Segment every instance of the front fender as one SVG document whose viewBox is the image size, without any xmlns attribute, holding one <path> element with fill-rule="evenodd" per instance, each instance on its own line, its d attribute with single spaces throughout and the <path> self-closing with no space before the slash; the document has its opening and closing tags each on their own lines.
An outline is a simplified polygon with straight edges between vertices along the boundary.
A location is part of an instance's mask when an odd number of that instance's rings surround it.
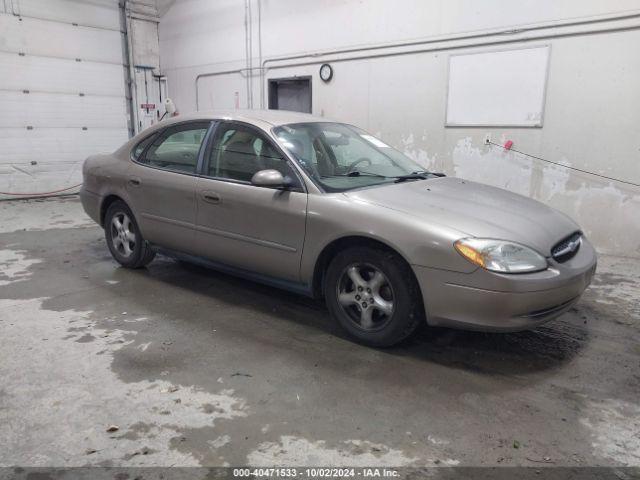
<svg viewBox="0 0 640 480">
<path fill-rule="evenodd" d="M 474 271 L 477 267 L 466 260 L 455 251 L 453 244 L 457 239 L 466 236 L 463 232 L 423 221 L 409 215 L 384 207 L 354 200 L 342 194 L 309 195 L 305 244 L 301 261 L 301 280 L 308 284 L 312 282 L 317 261 L 324 249 L 333 242 L 341 238 L 356 236 L 375 240 L 389 246 L 405 259 L 409 264 L 467 273 Z"/>
</svg>

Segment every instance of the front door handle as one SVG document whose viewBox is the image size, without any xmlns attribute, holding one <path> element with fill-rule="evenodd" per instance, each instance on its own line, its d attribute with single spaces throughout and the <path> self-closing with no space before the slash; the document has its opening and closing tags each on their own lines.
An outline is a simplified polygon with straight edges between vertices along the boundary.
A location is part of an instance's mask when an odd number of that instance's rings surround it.
<svg viewBox="0 0 640 480">
<path fill-rule="evenodd" d="M 205 191 L 203 192 L 202 193 L 202 199 L 206 202 L 214 204 L 218 204 L 221 203 L 221 199 L 219 195 L 215 192 L 209 191 Z"/>
<path fill-rule="evenodd" d="M 137 187 L 141 185 L 141 180 L 137 177 L 130 177 L 128 181 L 129 184 L 135 187 Z"/>
</svg>

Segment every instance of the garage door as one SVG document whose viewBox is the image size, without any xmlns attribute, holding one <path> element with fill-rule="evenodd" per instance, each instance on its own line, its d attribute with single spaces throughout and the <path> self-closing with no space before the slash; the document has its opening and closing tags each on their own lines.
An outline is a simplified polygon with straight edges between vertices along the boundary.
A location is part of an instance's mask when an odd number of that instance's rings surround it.
<svg viewBox="0 0 640 480">
<path fill-rule="evenodd" d="M 128 139 L 127 111 L 120 16 L 117 0 L 94 0 L 87 2 L 68 0 L 13 0 L 0 3 L 0 190 L 0 198 L 9 198 L 8 193 L 42 193 L 61 190 L 74 192 L 81 181 L 82 161 L 91 154 L 113 151 Z"/>
</svg>

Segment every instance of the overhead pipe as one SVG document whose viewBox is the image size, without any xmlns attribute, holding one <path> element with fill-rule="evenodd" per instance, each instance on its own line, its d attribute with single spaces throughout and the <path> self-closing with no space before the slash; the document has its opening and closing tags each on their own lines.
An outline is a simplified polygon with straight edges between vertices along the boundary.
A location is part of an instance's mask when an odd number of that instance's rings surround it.
<svg viewBox="0 0 640 480">
<path fill-rule="evenodd" d="M 248 72 L 250 69 L 250 61 L 249 40 L 249 29 L 248 20 L 249 16 L 248 12 L 249 6 L 249 0 L 244 0 L 245 10 L 244 23 L 245 31 L 245 67 Z M 250 81 L 247 76 L 246 81 L 247 109 L 249 108 L 250 88 Z"/>
<path fill-rule="evenodd" d="M 536 25 L 525 25 L 517 28 L 496 30 L 486 30 L 468 34 L 439 36 L 421 40 L 379 45 L 347 48 L 323 52 L 309 53 L 266 59 L 261 65 L 261 70 L 263 77 L 268 69 L 267 64 L 276 62 L 323 57 L 376 50 L 398 48 L 464 40 L 471 40 L 499 35 L 518 35 L 528 32 L 547 29 L 577 26 L 621 20 L 640 18 L 640 11 L 636 10 L 623 15 L 617 14 L 571 21 L 562 21 L 548 22 Z M 551 34 L 518 38 L 512 38 L 476 43 L 469 43 L 457 46 L 451 46 L 428 48 L 422 49 L 338 58 L 330 60 L 325 59 L 321 60 L 309 61 L 274 66 L 270 69 L 281 68 L 287 68 L 317 64 L 325 61 L 338 62 L 388 57 L 440 51 L 454 50 L 473 47 L 488 46 L 536 40 L 610 32 L 630 30 L 640 28 L 637 24 L 633 27 L 614 28 L 591 31 L 576 32 L 569 34 Z M 261 108 L 264 108 L 264 82 L 261 82 Z"/>
<path fill-rule="evenodd" d="M 248 29 L 249 47 L 248 66 L 250 72 L 253 67 L 253 30 L 252 9 L 251 0 L 247 0 L 248 10 Z M 249 108 L 253 108 L 253 83 L 250 74 L 247 79 L 249 86 L 249 91 L 248 104 Z"/>
<path fill-rule="evenodd" d="M 267 70 L 312 65 L 327 61 L 339 62 L 398 56 L 441 51 L 455 50 L 474 47 L 491 46 L 512 43 L 595 34 L 626 31 L 639 29 L 640 25 L 636 24 L 630 26 L 610 27 L 595 30 L 564 33 L 542 33 L 538 35 L 521 36 L 526 33 L 555 28 L 572 27 L 640 18 L 640 10 L 633 10 L 628 13 L 586 18 L 578 20 L 548 22 L 536 25 L 527 25 L 510 29 L 501 29 L 478 31 L 473 33 L 432 37 L 426 39 L 378 45 L 355 47 L 310 53 L 305 53 L 262 60 L 261 67 L 236 69 L 198 74 L 195 79 L 196 99 L 196 109 L 199 110 L 199 102 L 198 83 L 201 78 L 232 74 L 251 75 L 253 70 L 259 70 L 261 78 L 261 96 L 260 107 L 264 108 L 265 101 L 264 84 L 264 77 Z M 401 48 L 405 47 L 431 45 L 447 42 L 465 41 L 469 41 L 459 45 L 435 46 L 418 49 L 395 51 L 345 57 L 338 57 L 329 60 L 325 57 L 354 53 Z M 278 62 L 283 62 L 293 60 L 304 60 L 304 61 L 268 67 L 266 65 Z M 502 38 L 480 42 L 471 41 L 494 36 L 510 36 Z"/>
<path fill-rule="evenodd" d="M 546 40 L 596 34 L 620 32 L 640 29 L 640 24 L 631 26 L 608 28 L 598 30 L 566 33 L 562 34 L 545 34 L 520 38 L 504 39 L 494 41 L 478 42 L 470 42 L 465 44 L 426 48 L 413 50 L 346 57 L 342 57 L 318 60 L 315 57 L 326 55 L 310 55 L 306 58 L 313 58 L 312 60 L 276 65 L 266 68 L 267 63 L 285 60 L 287 58 L 275 59 L 268 59 L 263 62 L 262 70 L 266 72 L 269 70 L 314 65 L 329 62 L 336 63 L 348 61 L 366 60 L 371 59 L 445 51 L 451 51 L 479 47 L 490 47 L 513 43 L 537 41 L 538 40 Z M 264 106 L 264 84 L 261 87 L 261 106 Z"/>
<path fill-rule="evenodd" d="M 262 15 L 261 0 L 256 0 L 258 7 L 258 57 L 259 65 L 261 65 L 259 72 L 259 77 L 261 92 L 261 98 L 260 100 L 261 104 L 261 108 L 263 108 L 262 105 L 263 101 L 262 96 L 262 86 L 264 79 L 262 64 L 263 59 L 262 54 L 262 30 L 261 26 L 262 22 Z"/>
</svg>

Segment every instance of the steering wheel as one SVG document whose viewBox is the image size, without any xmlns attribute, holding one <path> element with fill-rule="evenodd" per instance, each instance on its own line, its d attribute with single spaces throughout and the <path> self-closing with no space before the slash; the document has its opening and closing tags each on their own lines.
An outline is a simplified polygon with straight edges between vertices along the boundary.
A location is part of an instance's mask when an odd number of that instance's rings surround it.
<svg viewBox="0 0 640 480">
<path fill-rule="evenodd" d="M 367 162 L 367 166 L 371 166 L 372 164 L 371 160 L 370 159 L 366 157 L 362 157 L 357 160 L 348 166 L 347 174 L 351 173 L 355 171 L 357 166 L 362 163 Z"/>
</svg>

